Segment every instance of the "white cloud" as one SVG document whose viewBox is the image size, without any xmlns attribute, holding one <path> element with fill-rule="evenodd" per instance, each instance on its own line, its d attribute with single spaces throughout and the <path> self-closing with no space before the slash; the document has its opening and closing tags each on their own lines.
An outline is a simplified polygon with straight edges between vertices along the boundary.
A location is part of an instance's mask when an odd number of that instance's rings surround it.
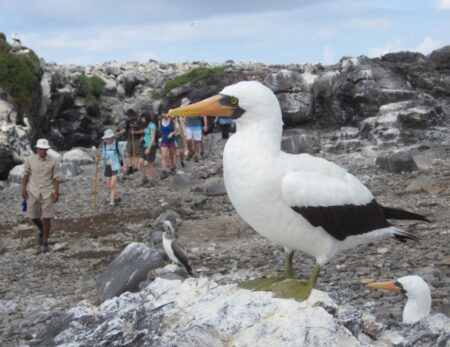
<svg viewBox="0 0 450 347">
<path fill-rule="evenodd" d="M 322 63 L 326 65 L 335 64 L 337 61 L 335 54 L 331 47 L 327 46 L 326 45 L 323 52 Z"/>
<path fill-rule="evenodd" d="M 450 0 L 436 0 L 436 6 L 440 9 L 450 9 Z"/>
<path fill-rule="evenodd" d="M 428 54 L 432 52 L 434 50 L 441 47 L 442 46 L 440 41 L 438 40 L 433 40 L 431 37 L 427 36 L 423 38 L 423 40 L 412 50 L 420 52 L 424 54 Z"/>
</svg>

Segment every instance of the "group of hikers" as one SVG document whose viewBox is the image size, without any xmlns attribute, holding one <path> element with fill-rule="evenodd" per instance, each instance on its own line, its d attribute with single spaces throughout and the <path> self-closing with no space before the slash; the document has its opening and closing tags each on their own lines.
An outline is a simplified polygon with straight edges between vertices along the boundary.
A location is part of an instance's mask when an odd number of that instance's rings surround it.
<svg viewBox="0 0 450 347">
<path fill-rule="evenodd" d="M 191 161 L 198 162 L 204 155 L 204 135 L 210 132 L 214 124 L 219 125 L 222 133 L 222 139 L 225 143 L 234 125 L 231 119 L 220 117 L 216 117 L 213 125 L 209 125 L 205 116 L 195 116 L 184 119 L 170 117 L 164 112 L 159 116 L 144 112 L 139 115 L 132 109 L 127 109 L 125 113 L 126 119 L 115 131 L 111 129 L 105 130 L 102 138 L 101 155 L 96 157 L 96 164 L 103 162 L 110 205 L 115 206 L 120 200 L 117 196 L 117 179 L 121 174 L 130 175 L 140 171 L 141 177 L 140 186 L 155 186 L 157 181 L 155 162 L 159 149 L 161 158 L 161 170 L 160 179 L 163 180 L 176 173 L 177 152 L 181 167 L 185 167 L 185 161 Z M 59 199 L 59 183 L 60 169 L 58 161 L 46 153 L 50 147 L 47 139 L 39 139 L 35 145 L 36 153 L 25 159 L 22 183 L 22 196 L 23 200 L 22 209 L 27 211 L 28 216 L 39 229 L 38 241 L 43 252 L 49 251 L 48 240 L 51 220 L 55 215 L 55 204 Z M 126 142 L 119 140 L 126 136 Z"/>
<path fill-rule="evenodd" d="M 115 131 L 108 129 L 104 132 L 101 156 L 97 157 L 97 162 L 102 161 L 105 167 L 104 174 L 107 180 L 106 185 L 110 192 L 110 205 L 115 205 L 117 201 L 117 178 L 120 174 L 129 175 L 139 171 L 141 177 L 140 186 L 147 186 L 152 187 L 156 186 L 157 172 L 155 162 L 158 150 L 160 150 L 161 164 L 161 170 L 160 179 L 163 180 L 176 173 L 177 168 L 176 164 L 178 156 L 181 167 L 185 167 L 185 161 L 191 161 L 198 162 L 204 155 L 205 150 L 204 137 L 210 130 L 206 116 L 194 116 L 184 119 L 169 117 L 166 112 L 162 112 L 160 116 L 145 112 L 138 114 L 132 109 L 125 110 L 126 119 Z M 214 121 L 222 128 L 222 137 L 225 142 L 229 136 L 232 124 L 231 120 L 223 120 L 219 117 Z M 124 137 L 126 141 L 126 148 L 122 145 L 125 141 L 118 141 Z"/>
</svg>

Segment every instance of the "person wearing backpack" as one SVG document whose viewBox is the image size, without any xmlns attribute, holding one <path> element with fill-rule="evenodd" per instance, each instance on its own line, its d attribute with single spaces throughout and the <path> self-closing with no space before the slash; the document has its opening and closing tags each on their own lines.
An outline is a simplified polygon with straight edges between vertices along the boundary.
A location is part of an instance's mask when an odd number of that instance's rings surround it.
<svg viewBox="0 0 450 347">
<path fill-rule="evenodd" d="M 144 127 L 143 133 L 144 135 L 141 145 L 139 148 L 138 157 L 139 157 L 138 166 L 141 173 L 142 179 L 140 185 L 143 186 L 150 182 L 150 186 L 155 186 L 155 178 L 156 176 L 154 164 L 156 156 L 158 141 L 158 133 L 156 125 L 154 119 L 147 113 L 143 113 L 141 116 L 141 120 Z"/>
<path fill-rule="evenodd" d="M 106 178 L 106 185 L 109 191 L 110 199 L 110 205 L 114 207 L 119 200 L 117 196 L 117 179 L 122 169 L 126 174 L 126 167 L 122 165 L 124 158 L 123 150 L 120 149 L 117 141 L 114 139 L 115 135 L 112 129 L 108 129 L 104 131 L 104 136 L 101 138 L 104 140 L 102 152 L 102 156 L 97 158 L 97 163 L 102 159 L 105 167 L 104 175 Z"/>
</svg>

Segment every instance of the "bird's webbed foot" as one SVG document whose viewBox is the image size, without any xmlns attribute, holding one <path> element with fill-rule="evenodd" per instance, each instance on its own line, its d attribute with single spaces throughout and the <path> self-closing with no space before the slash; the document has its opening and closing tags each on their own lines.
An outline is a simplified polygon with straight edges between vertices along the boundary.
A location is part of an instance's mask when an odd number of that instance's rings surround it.
<svg viewBox="0 0 450 347">
<path fill-rule="evenodd" d="M 302 301 L 307 299 L 311 293 L 312 290 L 316 284 L 318 276 L 320 272 L 320 267 L 317 265 L 315 269 L 306 282 L 297 280 L 290 276 L 287 271 L 283 276 L 268 278 L 261 278 L 243 282 L 239 286 L 240 288 L 257 291 L 272 291 L 276 297 L 288 299 L 293 299 L 298 301 Z"/>
<path fill-rule="evenodd" d="M 284 276 L 280 276 L 278 277 L 269 277 L 259 278 L 242 282 L 239 285 L 240 288 L 249 290 L 258 291 L 270 291 L 273 284 L 283 281 L 285 278 Z"/>
</svg>

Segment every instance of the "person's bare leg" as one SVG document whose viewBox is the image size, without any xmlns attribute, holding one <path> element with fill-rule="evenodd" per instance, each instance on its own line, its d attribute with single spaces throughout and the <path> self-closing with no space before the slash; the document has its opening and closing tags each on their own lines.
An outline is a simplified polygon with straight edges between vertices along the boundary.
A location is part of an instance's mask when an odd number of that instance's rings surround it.
<svg viewBox="0 0 450 347">
<path fill-rule="evenodd" d="M 114 204 L 116 199 L 116 186 L 117 176 L 112 176 L 110 182 L 110 200 L 110 204 Z"/>
<path fill-rule="evenodd" d="M 176 148 L 170 148 L 169 151 L 169 156 L 171 169 L 175 168 L 176 164 L 175 162 L 176 160 Z"/>
<path fill-rule="evenodd" d="M 161 147 L 161 153 L 162 167 L 162 171 L 165 172 L 167 171 L 167 160 L 168 148 L 166 147 Z"/>
<path fill-rule="evenodd" d="M 150 181 L 153 182 L 156 180 L 156 176 L 154 164 L 149 162 L 147 164 L 147 174 Z"/>
</svg>

